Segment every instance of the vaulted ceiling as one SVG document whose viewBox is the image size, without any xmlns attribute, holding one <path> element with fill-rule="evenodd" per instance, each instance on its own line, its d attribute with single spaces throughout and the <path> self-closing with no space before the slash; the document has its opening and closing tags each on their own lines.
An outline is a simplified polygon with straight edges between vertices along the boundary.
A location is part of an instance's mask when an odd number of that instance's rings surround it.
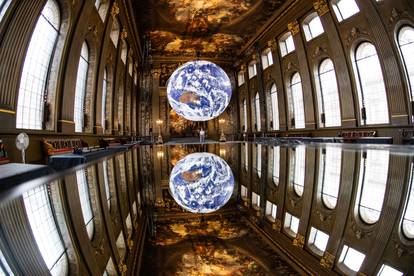
<svg viewBox="0 0 414 276">
<path fill-rule="evenodd" d="M 269 18 L 286 0 L 141 0 L 133 2 L 140 31 L 151 44 L 151 54 L 155 56 L 193 56 L 226 58 L 235 57 L 241 48 Z"/>
</svg>

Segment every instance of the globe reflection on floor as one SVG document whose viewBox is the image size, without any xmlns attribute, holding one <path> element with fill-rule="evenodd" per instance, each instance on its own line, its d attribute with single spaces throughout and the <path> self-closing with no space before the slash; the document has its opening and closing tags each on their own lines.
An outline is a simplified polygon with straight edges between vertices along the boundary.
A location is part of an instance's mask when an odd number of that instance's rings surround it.
<svg viewBox="0 0 414 276">
<path fill-rule="evenodd" d="M 170 177 L 170 181 L 169 185 L 171 194 L 177 203 L 184 209 L 193 213 L 211 213 L 223 207 L 228 201 L 233 193 L 234 185 L 234 177 L 230 167 L 224 160 L 216 155 L 209 153 L 194 153 L 188 155 L 179 161 L 177 163 L 172 170 Z"/>
<path fill-rule="evenodd" d="M 177 114 L 188 120 L 195 121 L 206 121 L 214 118 L 220 115 L 226 108 L 229 104 L 232 92 L 230 80 L 224 70 L 217 65 L 208 61 L 198 60 L 188 62 L 176 69 L 168 81 L 167 92 L 168 99 L 171 106 Z"/>
</svg>

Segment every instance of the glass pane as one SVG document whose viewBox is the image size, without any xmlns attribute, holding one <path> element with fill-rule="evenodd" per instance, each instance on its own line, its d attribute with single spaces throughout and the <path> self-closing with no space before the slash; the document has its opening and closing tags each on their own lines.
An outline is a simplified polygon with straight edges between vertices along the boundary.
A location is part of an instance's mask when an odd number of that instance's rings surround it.
<svg viewBox="0 0 414 276">
<path fill-rule="evenodd" d="M 318 36 L 324 32 L 324 30 L 321 22 L 319 17 L 318 17 L 316 13 L 312 13 L 308 18 L 313 18 L 309 20 L 310 19 L 308 19 L 304 21 L 308 21 L 304 26 L 304 28 L 306 36 L 307 41 L 308 41 Z"/>
<path fill-rule="evenodd" d="M 55 1 L 49 0 L 43 9 L 34 29 L 26 55 L 23 68 L 19 89 L 16 117 L 16 128 L 31 129 L 42 129 L 44 110 L 44 96 L 47 86 L 47 80 L 49 69 L 51 63 L 53 50 L 55 46 L 58 35 L 58 31 L 60 19 L 59 9 Z"/>
<path fill-rule="evenodd" d="M 103 164 L 104 180 L 105 190 L 108 207 L 109 211 L 111 208 L 111 200 L 112 196 L 110 190 L 109 182 L 108 169 L 108 163 L 106 159 L 105 161 L 104 159 Z"/>
<path fill-rule="evenodd" d="M 356 0 L 337 0 L 333 5 L 335 14 L 336 14 L 338 21 L 340 22 L 346 19 L 359 12 L 359 10 L 358 6 L 355 1 Z"/>
<path fill-rule="evenodd" d="M 312 227 L 311 230 L 309 241 L 309 244 L 314 246 L 321 251 L 324 252 L 326 248 L 329 239 L 329 235 L 317 229 Z"/>
<path fill-rule="evenodd" d="M 295 49 L 294 40 L 293 42 L 293 37 L 290 33 L 289 35 L 286 39 L 286 43 L 287 53 L 293 52 Z"/>
<path fill-rule="evenodd" d="M 14 275 L 3 254 L 1 250 L 0 251 L 0 275 L 4 276 L 9 275 Z"/>
<path fill-rule="evenodd" d="M 67 274 L 68 265 L 67 263 L 66 250 L 59 233 L 57 227 L 52 211 L 50 200 L 47 189 L 48 189 L 47 185 L 41 185 L 23 194 L 24 203 L 26 211 L 27 217 L 29 220 L 30 226 L 37 245 L 48 268 L 52 273 L 52 275 L 58 275 Z M 56 185 L 56 183 L 52 183 L 51 185 Z"/>
<path fill-rule="evenodd" d="M 360 268 L 365 258 L 364 254 L 356 250 L 345 245 L 344 245 L 339 261 L 340 262 L 342 263 L 350 269 L 357 272 Z"/>
<path fill-rule="evenodd" d="M 295 121 L 295 127 L 296 129 L 305 128 L 304 106 L 303 100 L 303 96 L 301 80 L 299 73 L 295 73 L 292 77 L 291 82 L 291 86 L 290 86 L 292 101 L 293 109 L 293 113 Z"/>
<path fill-rule="evenodd" d="M 244 124 L 244 131 L 247 132 L 248 125 L 247 118 L 247 102 L 245 99 L 243 102 L 243 108 Z"/>
<path fill-rule="evenodd" d="M 279 119 L 278 102 L 276 85 L 274 83 L 271 88 L 271 108 L 272 114 L 273 130 L 279 130 Z"/>
<path fill-rule="evenodd" d="M 400 31 L 398 36 L 398 40 L 405 67 L 410 87 L 410 91 L 411 101 L 414 101 L 413 92 L 414 94 L 414 28 L 408 26 L 404 26 Z"/>
<path fill-rule="evenodd" d="M 118 19 L 115 18 L 113 22 L 112 29 L 110 35 L 111 40 L 116 48 L 117 48 L 119 40 L 120 29 L 120 25 Z"/>
<path fill-rule="evenodd" d="M 244 85 L 244 74 L 241 70 L 238 74 L 238 84 L 240 87 L 243 83 Z"/>
<path fill-rule="evenodd" d="M 305 146 L 299 146 L 293 151 L 294 155 L 292 160 L 293 165 L 292 176 L 292 183 L 295 193 L 300 197 L 303 195 L 304 185 L 305 174 L 306 150 Z"/>
<path fill-rule="evenodd" d="M 319 175 L 319 184 L 323 188 L 321 189 L 322 195 L 322 200 L 325 206 L 330 209 L 334 209 L 336 207 L 339 190 L 340 183 L 341 169 L 341 162 L 342 152 L 341 148 L 332 147 L 328 147 L 324 150 L 321 150 L 320 158 Z"/>
<path fill-rule="evenodd" d="M 101 125 L 104 130 L 105 130 L 106 111 L 106 107 L 107 89 L 107 70 L 105 67 L 104 74 L 102 90 L 102 106 L 101 121 Z"/>
<path fill-rule="evenodd" d="M 1 22 L 9 6 L 12 1 L 13 0 L 1 0 L 0 3 L 0 22 Z"/>
<path fill-rule="evenodd" d="M 261 157 L 262 159 L 261 154 L 261 144 L 257 144 L 256 149 L 256 166 L 257 174 L 260 179 L 261 175 L 261 160 L 262 162 Z"/>
<path fill-rule="evenodd" d="M 326 59 L 320 64 L 319 71 L 320 93 L 318 94 L 319 98 L 319 102 L 320 118 L 322 113 L 325 114 L 325 121 L 324 126 L 328 127 L 337 126 L 341 126 L 341 117 L 339 97 L 336 76 L 333 64 L 330 59 Z"/>
<path fill-rule="evenodd" d="M 79 61 L 77 76 L 76 84 L 75 97 L 74 108 L 74 112 L 75 132 L 82 132 L 84 125 L 84 106 L 86 90 L 88 71 L 89 64 L 88 61 L 88 56 L 89 56 L 87 43 L 85 41 L 82 46 L 81 55 Z"/>
<path fill-rule="evenodd" d="M 410 239 L 414 239 L 414 167 L 412 163 L 411 167 L 410 188 L 408 195 L 408 201 L 406 206 L 402 224 L 402 229 L 403 233 L 406 237 Z"/>
<path fill-rule="evenodd" d="M 394 268 L 387 265 L 382 265 L 382 266 L 377 276 L 402 276 L 403 274 L 403 273 L 395 269 Z"/>
<path fill-rule="evenodd" d="M 280 159 L 280 148 L 278 145 L 277 147 L 273 147 L 273 183 L 276 185 L 280 184 L 279 183 L 279 177 Z"/>
<path fill-rule="evenodd" d="M 257 131 L 261 131 L 261 121 L 260 104 L 260 100 L 259 95 L 260 94 L 256 93 L 255 100 L 255 122 L 257 127 Z"/>
<path fill-rule="evenodd" d="M 248 169 L 248 144 L 246 143 L 244 143 L 244 150 L 245 170 L 247 173 Z"/>
<path fill-rule="evenodd" d="M 89 191 L 89 188 L 85 171 L 83 170 L 78 170 L 77 172 L 76 170 L 76 175 L 80 200 L 83 217 L 88 236 L 90 240 L 92 240 L 94 232 L 94 223 L 93 219 L 94 219 L 92 208 Z"/>
</svg>

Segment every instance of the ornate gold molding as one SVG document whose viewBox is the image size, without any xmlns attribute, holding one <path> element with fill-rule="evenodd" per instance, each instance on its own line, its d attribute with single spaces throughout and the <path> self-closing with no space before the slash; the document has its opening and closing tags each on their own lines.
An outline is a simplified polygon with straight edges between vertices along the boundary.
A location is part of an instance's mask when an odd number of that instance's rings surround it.
<svg viewBox="0 0 414 276">
<path fill-rule="evenodd" d="M 121 35 L 121 39 L 123 39 L 123 40 L 127 38 L 128 37 L 128 33 L 125 27 L 124 27 L 122 31 L 120 37 Z"/>
<path fill-rule="evenodd" d="M 329 12 L 329 6 L 326 1 L 327 0 L 316 0 L 313 4 L 314 8 L 317 12 L 319 16 L 323 16 L 325 14 Z"/>
<path fill-rule="evenodd" d="M 300 32 L 300 28 L 299 24 L 297 20 L 295 20 L 289 23 L 288 24 L 288 30 L 291 32 L 292 36 L 293 36 L 299 33 Z"/>
<path fill-rule="evenodd" d="M 274 230 L 278 232 L 280 232 L 282 227 L 282 223 L 280 219 L 276 219 L 272 225 L 273 230 Z"/>
<path fill-rule="evenodd" d="M 293 241 L 293 245 L 299 247 L 299 248 L 303 248 L 305 243 L 305 237 L 299 234 L 298 233 L 296 237 Z"/>
<path fill-rule="evenodd" d="M 120 10 L 118 5 L 116 1 L 113 4 L 113 5 L 111 9 L 111 15 L 113 18 L 120 13 Z"/>
<path fill-rule="evenodd" d="M 130 235 L 127 239 L 127 245 L 130 251 L 132 251 L 134 243 L 132 239 L 131 240 L 131 236 Z"/>
<path fill-rule="evenodd" d="M 125 275 L 127 271 L 127 267 L 126 264 L 124 264 L 122 260 L 121 260 L 118 265 L 118 269 L 121 274 L 121 275 Z"/>
<path fill-rule="evenodd" d="M 333 267 L 335 259 L 335 256 L 330 253 L 326 251 L 324 254 L 324 255 L 320 261 L 320 265 L 324 268 L 328 270 L 331 270 Z"/>
<path fill-rule="evenodd" d="M 58 122 L 66 123 L 71 124 L 75 124 L 75 122 L 74 121 L 64 120 L 58 120 Z"/>
<path fill-rule="evenodd" d="M 0 113 L 1 113 L 14 114 L 12 115 L 16 114 L 16 112 L 12 110 L 2 109 L 0 107 Z"/>
</svg>

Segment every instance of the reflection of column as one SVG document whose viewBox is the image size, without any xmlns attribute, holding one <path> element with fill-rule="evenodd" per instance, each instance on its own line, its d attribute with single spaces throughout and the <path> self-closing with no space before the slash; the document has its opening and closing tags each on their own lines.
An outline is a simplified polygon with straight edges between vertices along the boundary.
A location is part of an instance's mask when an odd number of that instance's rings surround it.
<svg viewBox="0 0 414 276">
<path fill-rule="evenodd" d="M 152 122 L 150 122 L 150 126 L 152 129 L 152 134 L 153 132 L 154 134 L 157 129 L 156 121 L 155 120 L 160 117 L 159 110 L 159 95 L 160 97 L 159 88 L 159 80 L 161 69 L 157 68 L 158 69 L 153 69 L 151 70 L 151 74 L 153 79 L 152 84 L 152 89 L 151 93 L 152 99 L 151 103 L 152 113 Z"/>
</svg>

